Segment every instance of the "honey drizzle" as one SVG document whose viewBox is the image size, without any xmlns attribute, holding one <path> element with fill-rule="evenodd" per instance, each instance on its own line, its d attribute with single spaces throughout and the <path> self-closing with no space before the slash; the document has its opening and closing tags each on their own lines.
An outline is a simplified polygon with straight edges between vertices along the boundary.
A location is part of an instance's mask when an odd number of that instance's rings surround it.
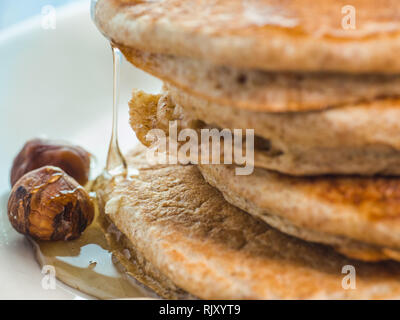
<svg viewBox="0 0 400 320">
<path fill-rule="evenodd" d="M 126 280 L 125 276 L 119 272 L 112 262 L 112 254 L 102 228 L 102 222 L 97 205 L 96 205 L 96 215 L 94 221 L 82 235 L 79 239 L 71 241 L 37 241 L 29 238 L 35 252 L 36 258 L 41 266 L 49 265 L 54 267 L 57 279 L 73 288 L 92 296 L 101 299 L 114 299 L 125 298 L 142 297 L 146 294 L 141 287 L 135 286 Z"/>
<path fill-rule="evenodd" d="M 37 260 L 41 266 L 48 265 L 54 266 L 56 271 L 56 277 L 62 282 L 85 293 L 100 299 L 125 298 L 140 298 L 149 296 L 149 292 L 141 286 L 130 280 L 130 275 L 119 272 L 112 261 L 112 252 L 106 239 L 99 212 L 98 201 L 94 198 L 96 206 L 96 216 L 94 221 L 82 235 L 79 239 L 71 241 L 61 241 L 55 242 L 30 240 L 34 248 Z M 113 84 L 112 129 L 105 169 L 99 179 L 106 183 L 114 183 L 113 178 L 117 176 L 127 177 L 128 173 L 126 161 L 119 147 L 118 138 L 119 81 L 122 52 L 111 43 L 113 58 Z M 96 183 L 92 181 L 86 188 L 91 191 L 91 184 Z M 117 248 L 112 249 L 122 251 L 123 247 Z"/>
<path fill-rule="evenodd" d="M 118 115 L 119 95 L 120 67 L 122 58 L 122 54 L 118 48 L 111 43 L 112 52 L 113 58 L 113 103 L 112 126 L 112 132 L 108 152 L 106 166 L 105 170 L 109 175 L 113 176 L 123 174 L 125 177 L 127 173 L 127 164 L 125 159 L 119 147 L 118 138 Z"/>
</svg>

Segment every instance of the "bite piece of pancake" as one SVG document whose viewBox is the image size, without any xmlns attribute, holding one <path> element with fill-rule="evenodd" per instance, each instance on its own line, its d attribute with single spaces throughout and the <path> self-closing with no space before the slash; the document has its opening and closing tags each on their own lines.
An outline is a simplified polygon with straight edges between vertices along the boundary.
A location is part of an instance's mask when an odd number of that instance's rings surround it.
<svg viewBox="0 0 400 320">
<path fill-rule="evenodd" d="M 363 103 L 310 112 L 273 113 L 248 111 L 216 104 L 190 94 L 171 85 L 167 85 L 165 95 L 150 95 L 140 91 L 134 91 L 130 103 L 130 123 L 142 143 L 149 145 L 150 141 L 145 138 L 150 129 L 161 129 L 168 135 L 169 121 L 177 120 L 179 129 L 192 128 L 198 130 L 203 128 L 236 129 L 254 129 L 255 139 L 254 166 L 269 169 L 292 175 L 348 174 L 371 175 L 400 175 L 400 125 L 397 119 L 400 119 L 400 99 L 385 99 L 368 103 Z"/>
<path fill-rule="evenodd" d="M 336 71 L 356 73 L 380 72 L 385 73 L 400 73 L 400 64 L 398 54 L 400 47 L 399 1 L 395 0 L 352 0 L 350 5 L 347 0 L 326 0 L 322 1 L 308 0 L 250 0 L 238 1 L 220 0 L 212 1 L 162 0 L 154 1 L 124 0 L 98 0 L 94 14 L 99 29 L 114 42 L 148 52 L 169 54 L 207 60 L 218 65 L 227 65 L 250 69 L 297 71 Z"/>
<path fill-rule="evenodd" d="M 168 292 L 187 292 L 196 297 L 204 299 L 391 299 L 400 297 L 400 264 L 394 262 L 376 263 L 366 263 L 345 258 L 327 246 L 308 243 L 283 234 L 226 202 L 220 192 L 205 182 L 196 166 L 151 166 L 145 163 L 143 151 L 135 151 L 128 156 L 128 163 L 138 169 L 138 174 L 128 179 L 121 177 L 102 185 L 98 190 L 104 202 L 104 211 L 107 216 L 127 240 L 126 246 L 133 255 L 124 254 L 131 259 L 130 263 L 145 266 L 142 270 L 152 275 L 154 281 L 162 286 L 158 293 L 171 297 Z M 348 282 L 345 278 L 348 272 L 341 272 L 353 267 L 355 271 L 356 289 L 345 289 Z"/>
<path fill-rule="evenodd" d="M 333 246 L 339 251 L 349 256 L 363 260 L 372 261 L 384 259 L 391 259 L 400 260 L 400 178 L 390 177 L 376 177 L 370 178 L 352 176 L 348 177 L 330 176 L 308 177 L 292 177 L 263 169 L 256 169 L 251 175 L 245 176 L 235 175 L 234 166 L 222 165 L 206 165 L 200 164 L 199 168 L 206 180 L 222 192 L 226 200 L 239 208 L 260 218 L 279 230 L 306 240 L 328 244 Z"/>
</svg>

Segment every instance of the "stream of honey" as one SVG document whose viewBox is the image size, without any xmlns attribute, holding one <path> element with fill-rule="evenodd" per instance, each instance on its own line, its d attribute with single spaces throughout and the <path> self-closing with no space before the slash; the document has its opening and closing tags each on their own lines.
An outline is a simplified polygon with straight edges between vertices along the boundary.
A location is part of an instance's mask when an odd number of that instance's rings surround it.
<svg viewBox="0 0 400 320">
<path fill-rule="evenodd" d="M 148 296 L 148 291 L 130 279 L 130 275 L 119 272 L 112 261 L 112 250 L 123 250 L 123 248 L 110 248 L 102 228 L 102 221 L 95 193 L 91 193 L 96 204 L 96 213 L 94 221 L 85 231 L 79 239 L 71 241 L 38 241 L 30 240 L 33 246 L 38 261 L 41 266 L 50 265 L 55 268 L 57 279 L 66 284 L 96 298 L 105 299 L 131 298 Z M 102 175 L 102 179 L 111 179 L 116 175 L 127 174 L 127 165 L 118 145 L 118 123 L 119 77 L 122 54 L 116 47 L 112 46 L 113 60 L 113 102 L 112 133 L 108 151 L 106 167 Z M 92 182 L 85 187 L 90 191 Z"/>
</svg>

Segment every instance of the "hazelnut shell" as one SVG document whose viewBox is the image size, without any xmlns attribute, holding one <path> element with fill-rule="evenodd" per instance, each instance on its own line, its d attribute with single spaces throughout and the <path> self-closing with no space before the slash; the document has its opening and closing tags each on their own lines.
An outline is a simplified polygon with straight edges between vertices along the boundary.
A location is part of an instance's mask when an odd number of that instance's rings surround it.
<svg viewBox="0 0 400 320">
<path fill-rule="evenodd" d="M 65 171 L 69 175 L 75 179 L 79 184 L 84 185 L 87 183 L 89 177 L 90 165 L 90 154 L 81 147 L 55 141 L 40 139 L 34 139 L 27 142 L 14 160 L 11 171 L 10 180 L 12 186 L 25 174 L 31 171 L 47 165 L 58 167 Z"/>
<path fill-rule="evenodd" d="M 40 240 L 70 240 L 78 238 L 88 225 L 93 221 L 94 215 L 94 205 L 87 191 L 62 170 L 56 167 L 46 166 L 30 172 L 26 174 L 17 181 L 12 189 L 8 203 L 8 217 L 13 227 L 19 232 Z"/>
</svg>

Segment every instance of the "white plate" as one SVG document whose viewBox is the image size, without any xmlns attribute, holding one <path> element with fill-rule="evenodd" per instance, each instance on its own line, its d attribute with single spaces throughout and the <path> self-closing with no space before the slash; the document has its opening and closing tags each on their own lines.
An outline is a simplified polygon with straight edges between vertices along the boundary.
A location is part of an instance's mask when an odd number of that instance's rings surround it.
<svg viewBox="0 0 400 320">
<path fill-rule="evenodd" d="M 44 290 L 41 284 L 43 277 L 40 269 L 33 256 L 31 248 L 25 239 L 11 229 L 6 216 L 6 201 L 9 190 L 9 170 L 14 157 L 26 140 L 38 136 L 71 141 L 84 147 L 96 156 L 100 165 L 104 164 L 111 130 L 112 74 L 112 61 L 111 50 L 108 43 L 97 30 L 90 19 L 89 1 L 56 9 L 56 30 L 42 28 L 41 17 L 37 17 L 4 31 L 0 32 L 0 299 L 56 299 L 85 298 L 86 296 L 59 283 L 55 290 Z M 128 124 L 127 102 L 132 88 L 136 87 L 151 92 L 159 92 L 162 83 L 124 62 L 121 73 L 121 89 L 119 117 L 121 150 L 125 151 L 138 142 Z"/>
</svg>

